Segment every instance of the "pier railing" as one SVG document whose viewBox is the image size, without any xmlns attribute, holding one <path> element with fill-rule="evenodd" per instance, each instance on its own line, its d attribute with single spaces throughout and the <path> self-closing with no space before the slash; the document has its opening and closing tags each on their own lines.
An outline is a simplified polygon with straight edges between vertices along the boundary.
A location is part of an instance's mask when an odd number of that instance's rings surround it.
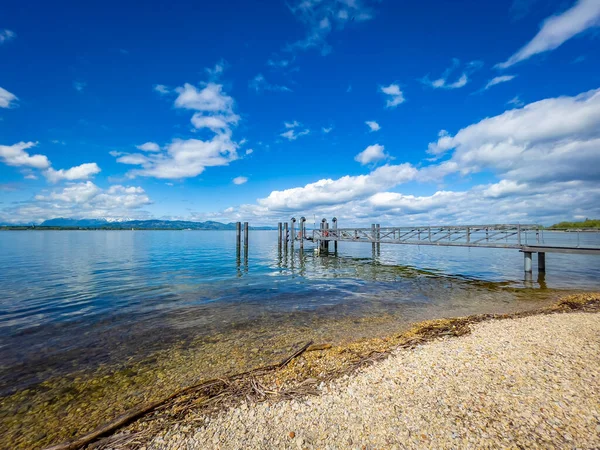
<svg viewBox="0 0 600 450">
<path fill-rule="evenodd" d="M 530 245 L 539 245 L 542 227 L 537 225 L 507 224 L 495 225 L 438 226 L 404 227 L 385 227 L 373 226 L 369 228 L 333 228 L 313 230 L 313 241 L 346 241 L 378 243 L 448 246 L 503 248 L 519 248 Z"/>
</svg>

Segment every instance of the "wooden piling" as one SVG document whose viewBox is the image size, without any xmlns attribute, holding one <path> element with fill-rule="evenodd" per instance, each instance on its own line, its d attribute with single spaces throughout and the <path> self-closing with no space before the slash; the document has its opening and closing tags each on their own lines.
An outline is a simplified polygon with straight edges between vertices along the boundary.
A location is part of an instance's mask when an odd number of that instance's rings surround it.
<svg viewBox="0 0 600 450">
<path fill-rule="evenodd" d="M 333 224 L 333 228 L 336 236 L 336 240 L 334 242 L 334 253 L 337 254 L 338 250 L 337 231 L 338 227 L 337 223 L 337 219 L 335 216 L 332 220 Z"/>
<path fill-rule="evenodd" d="M 295 242 L 295 225 L 296 219 L 293 217 L 292 217 L 290 226 L 291 228 L 291 247 L 293 247 Z"/>
<path fill-rule="evenodd" d="M 288 223 L 286 221 L 284 224 L 284 234 L 283 238 L 284 242 L 284 248 L 286 248 L 287 249 L 289 237 L 288 227 Z"/>
<path fill-rule="evenodd" d="M 282 228 L 282 224 L 280 221 L 278 224 L 278 247 L 281 248 L 282 244 L 282 235 L 283 231 Z"/>
<path fill-rule="evenodd" d="M 372 246 L 372 252 L 374 256 L 376 253 L 376 224 L 371 224 L 371 228 Z"/>
</svg>

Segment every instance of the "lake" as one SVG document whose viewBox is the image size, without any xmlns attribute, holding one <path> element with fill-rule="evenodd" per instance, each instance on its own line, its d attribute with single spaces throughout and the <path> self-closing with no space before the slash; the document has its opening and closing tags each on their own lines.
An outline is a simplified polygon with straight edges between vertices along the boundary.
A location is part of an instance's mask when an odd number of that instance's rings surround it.
<svg viewBox="0 0 600 450">
<path fill-rule="evenodd" d="M 130 405 L 152 398 L 175 386 L 184 386 L 208 376 L 234 372 L 279 358 L 295 343 L 312 339 L 318 342 L 342 342 L 363 337 L 381 336 L 407 327 L 412 322 L 431 318 L 535 308 L 547 304 L 562 292 L 599 289 L 600 257 L 547 253 L 546 274 L 539 277 L 534 268 L 533 280 L 525 280 L 522 255 L 518 250 L 385 245 L 374 258 L 369 244 L 340 242 L 338 255 L 316 256 L 311 243 L 303 250 L 278 251 L 276 231 L 251 231 L 248 258 L 236 259 L 235 232 L 227 231 L 0 231 L 0 393 L 16 419 L 8 424 L 13 437 L 29 428 L 40 426 L 35 417 L 55 428 L 84 414 L 97 424 Z M 544 233 L 545 242 L 600 246 L 600 233 Z M 99 378 L 126 380 L 127 389 L 103 390 L 89 385 Z M 62 416 L 59 409 L 97 394 L 97 402 Z M 44 432 L 39 439 L 29 435 L 21 442 L 23 449 L 35 442 L 50 442 L 56 437 Z M 164 374 L 158 383 L 145 387 L 155 374 Z M 49 410 L 47 403 L 56 404 L 56 410 Z"/>
</svg>

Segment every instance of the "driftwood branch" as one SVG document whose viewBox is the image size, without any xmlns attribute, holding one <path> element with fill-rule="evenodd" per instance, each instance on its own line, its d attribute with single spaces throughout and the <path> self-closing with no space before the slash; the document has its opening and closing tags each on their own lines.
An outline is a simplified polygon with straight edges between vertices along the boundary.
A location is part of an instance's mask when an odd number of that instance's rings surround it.
<svg viewBox="0 0 600 450">
<path fill-rule="evenodd" d="M 129 424 L 174 399 L 191 391 L 206 389 L 218 385 L 222 385 L 226 386 L 229 382 L 257 372 L 266 372 L 279 369 L 285 366 L 306 351 L 313 343 L 313 341 L 309 341 L 299 349 L 279 363 L 245 372 L 233 376 L 226 379 L 214 379 L 182 389 L 158 401 L 129 410 L 118 418 L 75 440 L 46 448 L 45 450 L 75 450 L 89 444 L 98 439 L 109 434 L 113 433 L 120 428 Z"/>
</svg>

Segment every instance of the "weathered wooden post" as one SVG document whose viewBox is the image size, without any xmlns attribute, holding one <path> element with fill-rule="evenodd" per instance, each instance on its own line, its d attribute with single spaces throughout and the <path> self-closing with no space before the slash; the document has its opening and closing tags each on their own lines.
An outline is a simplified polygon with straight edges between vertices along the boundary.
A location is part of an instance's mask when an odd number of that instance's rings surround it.
<svg viewBox="0 0 600 450">
<path fill-rule="evenodd" d="M 283 235 L 284 243 L 284 248 L 286 248 L 287 250 L 289 235 L 288 228 L 288 224 L 286 221 L 284 224 L 284 237 Z"/>
<path fill-rule="evenodd" d="M 378 257 L 380 254 L 380 241 L 381 237 L 380 228 L 380 224 L 377 224 L 376 227 L 377 246 L 377 251 Z"/>
<path fill-rule="evenodd" d="M 282 224 L 280 221 L 278 224 L 278 245 L 279 249 L 281 249 L 282 243 L 282 232 L 283 232 L 282 228 Z"/>
<path fill-rule="evenodd" d="M 371 224 L 371 229 L 372 247 L 372 251 L 374 257 L 376 254 L 376 226 L 375 224 Z"/>
<path fill-rule="evenodd" d="M 321 222 L 321 234 L 322 238 L 320 242 L 320 251 L 323 252 L 328 252 L 329 243 L 330 242 L 324 238 L 327 237 L 327 231 L 328 227 L 326 218 L 323 218 Z"/>
<path fill-rule="evenodd" d="M 305 230 L 305 225 L 306 219 L 303 215 L 300 219 L 300 247 L 302 250 L 304 246 Z"/>
<path fill-rule="evenodd" d="M 244 222 L 244 268 L 245 272 L 248 272 L 248 255 L 249 243 L 248 239 L 249 235 L 249 226 L 248 222 Z"/>
<path fill-rule="evenodd" d="M 545 264 L 546 259 L 545 256 L 545 252 L 538 252 L 538 271 L 539 273 L 543 273 L 546 271 Z"/>
<path fill-rule="evenodd" d="M 295 240 L 295 224 L 296 220 L 295 217 L 292 217 L 291 220 L 291 247 L 293 248 Z"/>
<path fill-rule="evenodd" d="M 338 227 L 337 222 L 337 218 L 335 217 L 334 216 L 332 220 L 333 224 L 333 227 L 335 235 L 334 248 L 334 252 L 337 256 L 338 248 L 338 236 L 337 231 Z"/>
<path fill-rule="evenodd" d="M 236 225 L 236 254 L 237 264 L 238 270 L 240 265 L 241 251 L 241 222 L 237 222 Z"/>
</svg>

